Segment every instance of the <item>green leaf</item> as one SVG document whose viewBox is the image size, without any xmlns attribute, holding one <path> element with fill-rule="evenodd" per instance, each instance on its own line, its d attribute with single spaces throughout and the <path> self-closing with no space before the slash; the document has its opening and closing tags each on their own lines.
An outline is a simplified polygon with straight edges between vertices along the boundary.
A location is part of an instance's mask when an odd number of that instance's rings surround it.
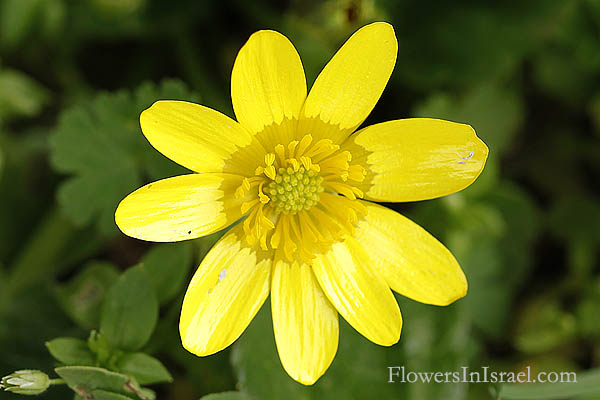
<svg viewBox="0 0 600 400">
<path fill-rule="evenodd" d="M 577 374 L 577 382 L 551 383 L 506 384 L 502 385 L 498 393 L 498 400 L 540 400 L 569 399 L 581 396 L 600 396 L 600 385 L 597 384 L 600 382 L 600 369 L 598 368 L 582 372 Z"/>
<path fill-rule="evenodd" d="M 204 396 L 199 400 L 248 400 L 251 398 L 246 395 L 240 392 L 237 392 L 231 391 L 229 392 L 215 393 Z"/>
<path fill-rule="evenodd" d="M 121 356 L 117 361 L 116 366 L 119 371 L 135 378 L 141 385 L 145 385 L 172 381 L 172 376 L 162 363 L 157 359 L 144 353 L 131 353 Z"/>
<path fill-rule="evenodd" d="M 0 69 L 0 121 L 16 117 L 31 117 L 37 115 L 48 102 L 50 97 L 48 91 L 37 82 L 32 79 L 28 76 L 16 70 Z"/>
<path fill-rule="evenodd" d="M 155 291 L 160 304 L 163 304 L 176 296 L 187 279 L 189 271 L 192 265 L 192 246 L 188 243 L 171 243 L 167 244 L 161 244 L 153 246 L 144 257 L 142 262 Z"/>
<path fill-rule="evenodd" d="M 92 390 L 90 393 L 93 399 L 96 400 L 129 400 L 132 398 L 127 396 L 103 390 Z"/>
<path fill-rule="evenodd" d="M 108 234 L 116 233 L 117 229 L 114 220 L 114 212 L 119 202 L 128 194 L 140 186 L 149 179 L 154 180 L 187 172 L 155 150 L 145 139 L 139 126 L 139 114 L 155 101 L 161 99 L 196 100 L 197 96 L 189 92 L 183 84 L 177 81 L 167 80 L 156 86 L 148 83 L 141 86 L 134 92 L 124 91 L 100 94 L 90 101 L 68 109 L 60 115 L 59 122 L 50 139 L 51 163 L 56 170 L 71 176 L 58 188 L 58 201 L 64 213 L 77 225 L 83 226 L 94 221 L 101 232 Z"/>
<path fill-rule="evenodd" d="M 589 287 L 585 290 L 581 299 L 576 309 L 577 327 L 580 333 L 584 338 L 588 338 L 592 340 L 596 340 L 600 339 L 600 320 L 597 316 L 600 308 L 600 279 L 597 279 L 588 283 Z"/>
<path fill-rule="evenodd" d="M 576 331 L 576 321 L 573 315 L 565 311 L 561 305 L 558 299 L 549 299 L 541 298 L 533 301 L 522 308 L 518 317 L 515 323 L 515 347 L 521 351 L 527 353 L 544 353 L 553 349 L 574 339 Z"/>
<path fill-rule="evenodd" d="M 514 313 L 511 309 L 514 295 L 532 267 L 532 250 L 540 224 L 540 216 L 528 195 L 517 187 L 500 183 L 494 190 L 479 197 L 470 199 L 458 194 L 446 198 L 442 202 L 449 210 L 451 217 L 445 227 L 446 234 L 442 241 L 450 248 L 464 270 L 469 282 L 469 290 L 465 300 L 472 309 L 474 325 L 487 334 L 500 339 L 512 320 Z M 439 215 L 429 214 L 429 218 L 439 219 Z M 504 266 L 511 265 L 510 269 Z"/>
<path fill-rule="evenodd" d="M 63 0 L 49 1 L 44 2 L 44 8 L 41 17 L 41 32 L 44 38 L 54 39 L 58 38 L 66 24 L 67 10 L 67 6 Z"/>
<path fill-rule="evenodd" d="M 0 34 L 1 42 L 6 46 L 12 48 L 20 44 L 27 35 L 33 26 L 40 13 L 44 0 L 5 0 L 0 3 Z"/>
<path fill-rule="evenodd" d="M 146 388 L 141 388 L 137 394 L 142 400 L 154 400 L 156 399 L 156 395 L 154 391 L 150 389 Z"/>
<path fill-rule="evenodd" d="M 91 390 L 89 394 L 92 396 L 94 400 L 131 400 L 131 397 L 130 397 L 112 392 L 110 392 L 103 390 L 97 389 L 95 390 Z M 74 400 L 85 400 L 87 399 L 75 393 Z"/>
<path fill-rule="evenodd" d="M 137 399 L 141 399 L 146 396 L 139 397 L 142 389 L 137 383 L 128 376 L 97 367 L 73 366 L 61 367 L 55 369 L 56 373 L 67 383 L 67 385 L 77 393 L 82 395 L 93 396 L 94 391 L 99 390 L 106 392 L 123 395 L 127 398 Z"/>
<path fill-rule="evenodd" d="M 158 304 L 154 290 L 145 272 L 141 266 L 135 266 L 126 271 L 109 290 L 104 301 L 101 314 L 100 331 L 114 348 L 125 350 L 136 350 L 144 346 L 152 334 L 158 318 Z"/>
<path fill-rule="evenodd" d="M 95 365 L 95 357 L 89 348 L 87 341 L 75 338 L 64 337 L 54 339 L 46 343 L 46 346 L 53 357 L 62 363 L 69 365 L 74 365 L 91 366 Z"/>
<path fill-rule="evenodd" d="M 93 262 L 86 265 L 80 273 L 69 282 L 57 288 L 57 295 L 64 309 L 70 317 L 82 327 L 86 329 L 91 329 L 98 328 L 100 320 L 100 314 L 102 302 L 109 288 L 118 278 L 119 274 L 117 268 L 113 265 L 107 262 Z"/>
</svg>

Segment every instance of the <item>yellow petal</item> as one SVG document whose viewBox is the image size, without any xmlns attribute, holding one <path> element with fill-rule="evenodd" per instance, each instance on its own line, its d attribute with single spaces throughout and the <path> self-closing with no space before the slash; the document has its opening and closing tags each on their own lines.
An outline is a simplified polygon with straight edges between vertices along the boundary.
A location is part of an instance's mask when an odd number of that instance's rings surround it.
<svg viewBox="0 0 600 400">
<path fill-rule="evenodd" d="M 484 166 L 488 153 L 488 148 L 477 136 L 471 126 L 442 120 L 425 118 L 413 118 L 386 122 L 367 127 L 354 134 L 343 146 L 352 153 L 354 163 L 360 164 L 367 168 L 367 175 L 365 180 L 357 186 L 364 192 L 366 199 L 391 202 L 416 201 L 435 198 L 450 194 L 466 188 L 478 177 Z"/>
<path fill-rule="evenodd" d="M 184 300 L 179 325 L 182 344 L 187 350 L 199 356 L 211 355 L 227 347 L 239 337 L 259 310 L 269 294 L 272 254 L 247 245 L 243 235 L 243 229 L 238 225 L 225 235 L 208 253 L 197 270 L 187 290 Z"/>
<path fill-rule="evenodd" d="M 179 164 L 191 170 L 198 172 L 222 172 L 226 160 L 240 147 L 248 145 L 252 139 L 251 133 L 230 118 L 214 110 L 197 104 L 180 101 L 158 101 L 140 115 L 140 122 L 143 133 L 153 147 L 167 157 Z"/>
<path fill-rule="evenodd" d="M 328 132 L 329 138 L 336 142 L 345 137 L 359 126 L 369 114 L 374 107 L 382 93 L 394 68 L 397 52 L 397 43 L 392 26 L 386 23 L 379 22 L 365 26 L 354 33 L 332 58 L 317 78 L 305 102 L 300 123 L 300 130 L 311 128 L 311 134 L 315 130 L 314 121 L 321 121 L 327 125 L 337 127 L 338 133 Z"/>
<path fill-rule="evenodd" d="M 464 274 L 456 260 L 447 248 L 425 230 L 407 218 L 394 211 L 381 206 L 363 201 L 362 203 L 367 207 L 368 213 L 364 219 L 360 221 L 355 236 L 356 240 L 361 243 L 369 243 L 369 253 L 372 264 L 383 276 L 392 289 L 401 294 L 422 303 L 438 305 L 447 305 L 464 296 L 467 291 L 467 282 Z"/>
<path fill-rule="evenodd" d="M 247 128 L 256 133 L 262 131 L 265 126 L 282 123 L 284 119 L 297 119 L 306 95 L 306 82 L 303 67 L 299 56 L 295 48 L 287 38 L 278 32 L 265 30 L 254 33 L 240 50 L 233 67 L 231 81 L 231 92 L 233 107 L 238 121 Z"/>
<path fill-rule="evenodd" d="M 327 369 L 333 360 L 338 347 L 338 318 L 337 313 L 324 294 L 319 285 L 310 266 L 304 264 L 300 265 L 296 262 L 290 263 L 279 259 L 273 269 L 271 300 L 274 330 L 277 347 L 281 361 L 287 373 L 295 380 L 306 385 L 312 385 Z"/>
<path fill-rule="evenodd" d="M 144 240 L 159 242 L 169 242 L 197 238 L 220 230 L 241 218 L 241 200 L 234 197 L 235 188 L 241 185 L 243 177 L 235 175 L 213 173 L 215 174 L 192 174 L 173 177 L 151 183 L 135 191 L 122 200 L 115 213 L 115 221 L 122 232 L 129 236 Z"/>
<path fill-rule="evenodd" d="M 331 302 L 348 323 L 364 336 L 376 344 L 387 346 L 393 345 L 399 340 L 402 323 L 400 311 L 393 294 L 385 281 L 371 266 L 370 258 L 363 248 L 361 244 L 351 237 L 347 237 L 345 241 L 335 243 L 327 253 L 317 255 L 313 263 L 313 269 L 316 277 L 321 287 Z"/>
</svg>

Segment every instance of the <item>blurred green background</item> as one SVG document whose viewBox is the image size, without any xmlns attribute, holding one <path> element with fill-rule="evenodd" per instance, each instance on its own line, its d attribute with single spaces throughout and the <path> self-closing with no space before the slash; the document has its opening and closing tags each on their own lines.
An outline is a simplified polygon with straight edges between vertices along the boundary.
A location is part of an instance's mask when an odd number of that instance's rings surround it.
<svg viewBox="0 0 600 400">
<path fill-rule="evenodd" d="M 146 268 L 155 271 L 155 284 L 166 276 L 171 284 L 161 297 L 158 324 L 144 350 L 162 361 L 174 378 L 172 383 L 152 386 L 159 399 L 195 400 L 209 393 L 238 389 L 259 399 L 492 399 L 494 388 L 487 384 L 387 384 L 387 366 L 403 365 L 411 371 L 454 371 L 463 366 L 490 366 L 491 370 L 519 371 L 529 364 L 534 371 L 582 371 L 600 367 L 600 271 L 598 264 L 600 233 L 600 0 L 470 1 L 396 0 L 285 1 L 197 0 L 0 0 L 0 376 L 25 367 L 51 372 L 56 365 L 43 343 L 59 336 L 87 338 L 91 329 L 98 328 L 100 303 L 120 272 L 142 260 Z M 159 154 L 144 139 L 138 125 L 139 112 L 160 98 L 196 101 L 233 116 L 229 93 L 230 72 L 237 52 L 253 31 L 269 28 L 286 34 L 300 52 L 310 85 L 337 48 L 360 26 L 378 19 L 392 23 L 399 43 L 398 62 L 386 90 L 366 124 L 413 116 L 437 117 L 471 124 L 490 149 L 488 164 L 478 181 L 463 192 L 433 201 L 387 205 L 413 218 L 447 245 L 458 258 L 469 280 L 468 296 L 447 308 L 422 305 L 398 296 L 405 323 L 400 343 L 390 348 L 377 347 L 341 322 L 340 349 L 330 369 L 314 387 L 306 388 L 289 379 L 277 357 L 267 304 L 235 346 L 209 358 L 195 358 L 181 348 L 176 327 L 182 296 L 194 268 L 218 235 L 179 245 L 152 245 L 123 236 L 115 226 L 112 215 L 121 198 L 144 183 L 183 172 Z M 54 387 L 39 398 L 68 400 L 73 394 L 66 387 Z M 2 392 L 1 398 L 19 398 Z"/>
</svg>

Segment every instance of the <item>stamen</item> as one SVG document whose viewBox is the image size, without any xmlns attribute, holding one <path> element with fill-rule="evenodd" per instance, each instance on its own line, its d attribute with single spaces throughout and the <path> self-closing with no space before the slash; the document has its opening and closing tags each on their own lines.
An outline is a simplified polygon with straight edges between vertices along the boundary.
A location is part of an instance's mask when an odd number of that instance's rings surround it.
<svg viewBox="0 0 600 400">
<path fill-rule="evenodd" d="M 308 134 L 303 137 L 300 142 L 297 149 L 297 153 L 296 158 L 301 158 L 305 150 L 309 147 L 312 142 L 312 135 Z"/>
<path fill-rule="evenodd" d="M 252 188 L 257 186 L 261 183 L 260 182 L 264 181 L 264 178 L 260 177 L 253 177 L 249 178 L 244 178 L 242 182 L 242 185 L 236 189 L 235 196 L 236 198 L 240 198 L 244 197 L 246 193 L 252 189 Z"/>
<path fill-rule="evenodd" d="M 294 171 L 298 171 L 300 166 L 300 164 L 297 159 L 293 158 L 289 159 L 286 160 L 292 165 Z"/>
<path fill-rule="evenodd" d="M 281 218 L 283 225 L 283 229 L 284 245 L 283 249 L 287 259 L 291 261 L 293 258 L 293 254 L 297 248 L 296 244 L 291 240 L 290 233 L 290 216 L 285 216 Z"/>
<path fill-rule="evenodd" d="M 274 150 L 279 158 L 280 162 L 282 166 L 285 166 L 286 162 L 285 153 L 285 149 L 283 145 L 281 144 L 277 144 L 279 145 L 276 145 Z"/>
<path fill-rule="evenodd" d="M 249 202 L 243 202 L 241 206 L 241 209 L 242 215 L 247 213 L 249 210 L 257 204 L 259 203 L 259 199 L 256 199 Z"/>
<path fill-rule="evenodd" d="M 340 147 L 328 139 L 322 139 L 313 144 L 313 135 L 307 134 L 300 139 L 278 144 L 273 147 L 273 152 L 264 154 L 264 164 L 256 167 L 255 176 L 244 178 L 241 184 L 236 190 L 236 197 L 241 198 L 250 194 L 255 198 L 245 198 L 241 205 L 241 212 L 247 216 L 242 224 L 249 244 L 259 243 L 262 250 L 280 249 L 288 260 L 292 261 L 298 257 L 306 262 L 310 262 L 316 253 L 326 251 L 331 244 L 352 233 L 360 215 L 366 214 L 366 206 L 354 200 L 363 196 L 362 190 L 348 182 L 363 182 L 367 171 L 359 164 L 350 165 L 352 154 L 348 151 L 339 151 Z"/>
<path fill-rule="evenodd" d="M 311 212 L 315 217 L 318 221 L 324 231 L 328 232 L 334 241 L 339 241 L 343 239 L 344 235 L 350 233 L 345 231 L 341 225 L 333 220 L 330 215 L 329 215 L 319 208 L 315 207 Z"/>
<path fill-rule="evenodd" d="M 258 192 L 259 198 L 261 203 L 265 204 L 269 202 L 270 200 L 270 198 L 263 193 L 263 188 L 265 181 L 262 181 L 259 186 Z"/>
<path fill-rule="evenodd" d="M 277 249 L 279 245 L 281 239 L 283 227 L 282 219 L 279 219 L 278 223 L 272 236 L 271 237 L 270 244 L 273 249 Z"/>
<path fill-rule="evenodd" d="M 362 182 L 364 179 L 366 175 L 366 171 L 361 165 L 355 164 L 351 165 L 348 169 L 348 175 L 349 179 L 350 179 L 357 182 Z"/>
<path fill-rule="evenodd" d="M 339 193 L 345 196 L 350 199 L 355 200 L 356 198 L 356 191 L 360 192 L 359 197 L 363 197 L 362 192 L 358 189 L 352 186 L 348 185 L 344 183 L 332 181 L 328 181 L 324 183 L 325 187 L 332 189 L 332 191 Z"/>
<path fill-rule="evenodd" d="M 294 153 L 295 149 L 299 142 L 295 140 L 293 141 L 292 141 L 288 144 L 288 148 L 289 156 L 290 158 L 294 158 Z"/>
<path fill-rule="evenodd" d="M 268 178 L 273 179 L 276 175 L 276 168 L 272 165 L 265 169 L 264 173 Z"/>
<path fill-rule="evenodd" d="M 302 212 L 298 214 L 298 217 L 301 230 L 305 235 L 307 235 L 312 242 L 316 242 L 323 238 L 322 237 L 318 232 L 318 229 L 317 231 L 313 231 L 307 220 L 308 219 L 307 214 L 306 212 Z"/>
<path fill-rule="evenodd" d="M 320 139 L 305 155 L 312 158 L 314 162 L 318 162 L 327 157 L 328 157 L 334 153 L 339 149 L 339 145 L 334 145 L 332 141 L 328 139 Z"/>
<path fill-rule="evenodd" d="M 265 164 L 268 166 L 274 165 L 273 164 L 275 160 L 275 154 L 271 153 L 267 154 L 266 153 L 264 160 L 265 158 Z"/>
</svg>

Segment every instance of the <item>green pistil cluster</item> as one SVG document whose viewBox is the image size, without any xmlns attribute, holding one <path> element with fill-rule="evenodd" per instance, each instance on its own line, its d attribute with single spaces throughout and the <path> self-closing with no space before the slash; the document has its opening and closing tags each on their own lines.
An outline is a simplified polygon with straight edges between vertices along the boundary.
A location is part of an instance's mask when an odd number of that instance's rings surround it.
<svg viewBox="0 0 600 400">
<path fill-rule="evenodd" d="M 308 210 L 319 201 L 319 195 L 323 190 L 322 184 L 323 178 L 319 176 L 312 170 L 306 171 L 304 167 L 300 167 L 297 172 L 291 167 L 279 169 L 275 178 L 263 192 L 268 195 L 277 213 L 294 214 L 302 210 Z"/>
</svg>

